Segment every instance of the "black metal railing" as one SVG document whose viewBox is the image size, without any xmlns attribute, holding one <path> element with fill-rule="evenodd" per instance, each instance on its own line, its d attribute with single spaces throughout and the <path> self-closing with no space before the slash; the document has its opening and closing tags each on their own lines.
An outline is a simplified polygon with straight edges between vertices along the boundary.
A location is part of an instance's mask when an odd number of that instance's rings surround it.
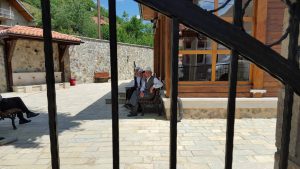
<svg viewBox="0 0 300 169">
<path fill-rule="evenodd" d="M 117 39 L 116 18 L 116 1 L 114 0 L 109 0 L 109 15 L 110 43 L 110 54 L 111 74 L 111 91 L 112 105 L 111 103 L 112 109 L 112 135 L 113 141 L 112 139 L 113 145 L 113 169 L 119 169 L 120 164 L 119 147 L 119 119 L 118 98 L 118 72 L 117 51 Z"/>
<path fill-rule="evenodd" d="M 43 27 L 44 47 L 45 58 L 46 76 L 47 90 L 48 108 L 49 126 L 50 136 L 51 160 L 52 168 L 54 169 L 58 169 L 60 168 L 59 147 L 58 141 L 57 122 L 57 111 L 56 102 L 55 81 L 54 71 L 53 56 L 53 49 L 52 42 L 51 23 L 50 4 L 50 0 L 41 0 L 42 12 Z"/>
<path fill-rule="evenodd" d="M 239 53 L 234 47 L 231 52 L 232 53 L 231 58 L 229 77 L 229 93 L 228 97 L 227 114 L 227 125 L 226 138 L 225 159 L 225 169 L 231 169 L 232 167 L 233 150 L 234 132 L 235 117 L 236 103 L 236 95 L 237 81 L 238 65 L 238 61 Z M 234 0 L 234 25 L 242 30 L 243 25 L 242 10 L 242 1 L 238 0 Z"/>
<path fill-rule="evenodd" d="M 172 18 L 172 36 L 171 49 L 172 58 L 171 105 L 170 138 L 170 169 L 176 169 L 177 149 L 177 110 L 178 80 L 178 32 L 179 22 L 181 22 L 197 31 L 206 35 L 232 49 L 232 55 L 230 69 L 230 80 L 229 99 L 227 113 L 227 125 L 226 144 L 225 169 L 232 169 L 232 160 L 234 129 L 236 90 L 238 64 L 238 55 L 240 54 L 266 71 L 282 82 L 286 85 L 281 148 L 280 163 L 280 169 L 286 169 L 288 160 L 289 140 L 290 133 L 293 101 L 293 96 L 294 92 L 300 95 L 300 75 L 297 51 L 299 32 L 300 2 L 288 4 L 291 17 L 289 25 L 290 29 L 289 56 L 287 60 L 274 51 L 247 34 L 242 29 L 242 19 L 243 8 L 240 0 L 235 0 L 234 15 L 234 26 L 228 23 L 208 12 L 185 0 L 165 0 L 161 1 L 155 0 L 135 0 L 140 3 L 156 10 Z M 56 115 L 56 98 L 54 82 L 53 55 L 51 31 L 50 0 L 41 0 L 44 37 L 44 45 L 46 72 L 47 91 L 49 118 L 51 153 L 51 163 L 53 169 L 60 169 L 59 154 Z M 119 132 L 118 99 L 117 51 L 116 16 L 116 4 L 115 0 L 109 0 L 109 10 L 111 69 L 112 113 L 113 159 L 113 168 L 118 169 L 120 165 L 119 150 Z"/>
</svg>

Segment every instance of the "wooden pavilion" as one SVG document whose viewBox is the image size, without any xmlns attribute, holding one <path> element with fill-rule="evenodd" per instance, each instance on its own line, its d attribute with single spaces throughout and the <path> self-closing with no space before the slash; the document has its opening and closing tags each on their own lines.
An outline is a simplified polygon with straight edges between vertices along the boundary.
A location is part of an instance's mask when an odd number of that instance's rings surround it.
<svg viewBox="0 0 300 169">
<path fill-rule="evenodd" d="M 179 97 L 227 97 L 228 89 L 228 79 L 230 58 L 231 50 L 202 34 L 198 33 L 183 25 L 180 25 L 179 56 L 179 82 L 178 87 Z M 284 3 L 280 1 L 268 0 L 253 0 L 249 5 L 245 11 L 244 20 L 244 30 L 265 44 L 269 44 L 279 39 L 283 30 Z M 166 82 L 166 96 L 169 97 L 170 93 L 170 88 L 171 40 L 171 21 L 168 17 L 153 10 L 143 5 L 139 5 L 142 18 L 153 22 L 154 36 L 154 72 Z M 237 94 L 238 97 L 276 97 L 282 85 L 267 73 L 262 70 L 242 57 L 239 57 L 239 64 Z M 226 2 L 223 0 L 193 0 L 195 4 L 209 11 L 217 8 Z M 233 22 L 233 0 L 222 9 L 213 13 L 228 22 Z M 281 48 L 280 44 L 272 47 L 275 50 L 280 53 Z M 244 4 L 248 0 L 243 0 Z"/>
</svg>

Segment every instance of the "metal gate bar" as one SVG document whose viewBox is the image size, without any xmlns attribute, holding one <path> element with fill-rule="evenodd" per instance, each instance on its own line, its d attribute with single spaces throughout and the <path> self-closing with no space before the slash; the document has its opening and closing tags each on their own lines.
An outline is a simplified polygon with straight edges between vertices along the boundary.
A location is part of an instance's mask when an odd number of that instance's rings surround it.
<svg viewBox="0 0 300 169">
<path fill-rule="evenodd" d="M 110 47 L 110 54 L 111 74 L 111 91 L 112 105 L 111 103 L 112 109 L 112 126 L 113 156 L 113 169 L 119 169 L 119 163 L 120 165 L 119 158 L 119 122 L 118 95 L 118 72 L 117 51 L 117 42 L 116 21 L 116 1 L 114 0 L 109 0 L 109 17 Z"/>
<path fill-rule="evenodd" d="M 171 63 L 172 61 L 171 70 L 171 77 L 172 75 L 171 84 L 171 105 L 170 130 L 170 169 L 176 169 L 177 161 L 177 107 L 178 87 L 178 60 L 179 40 L 179 24 L 178 19 L 174 18 L 172 19 L 171 44 Z"/>
<path fill-rule="evenodd" d="M 293 106 L 294 92 L 291 86 L 286 84 L 285 89 L 285 94 L 284 103 L 282 128 L 281 141 L 280 154 L 279 165 L 279 169 L 287 169 L 288 165 L 289 148 L 290 140 L 291 123 L 292 117 Z M 299 67 L 299 62 L 297 52 L 298 45 L 299 31 L 300 3 L 298 2 L 289 6 L 289 11 L 290 15 L 289 22 L 290 32 L 289 36 L 288 59 L 289 63 L 294 66 Z"/>
<path fill-rule="evenodd" d="M 239 54 L 237 50 L 233 49 L 232 52 L 230 68 L 230 79 L 229 86 L 230 84 L 228 97 L 227 114 L 227 125 L 226 140 L 225 161 L 225 169 L 232 169 L 232 160 L 233 152 L 234 132 L 235 115 L 236 103 L 236 92 L 237 80 L 238 64 L 238 60 Z M 240 0 L 235 0 L 234 3 L 234 25 L 242 29 L 242 21 L 243 23 L 242 16 L 242 1 Z"/>
<path fill-rule="evenodd" d="M 50 0 L 41 0 L 42 12 L 43 33 L 44 41 L 45 64 L 46 72 L 47 95 L 48 105 L 49 128 L 50 132 L 50 139 L 51 155 L 51 159 L 52 169 L 59 169 L 60 167 L 59 152 L 59 148 L 57 130 L 57 113 L 56 100 L 55 81 L 54 74 L 53 53 L 52 40 L 51 25 L 50 4 Z"/>
</svg>

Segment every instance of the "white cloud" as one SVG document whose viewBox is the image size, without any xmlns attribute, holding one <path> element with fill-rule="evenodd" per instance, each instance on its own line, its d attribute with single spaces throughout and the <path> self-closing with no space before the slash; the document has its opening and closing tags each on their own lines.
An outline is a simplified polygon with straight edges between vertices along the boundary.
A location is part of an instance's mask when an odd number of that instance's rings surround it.
<svg viewBox="0 0 300 169">
<path fill-rule="evenodd" d="M 137 15 L 136 18 L 139 19 L 141 18 L 140 15 Z"/>
</svg>

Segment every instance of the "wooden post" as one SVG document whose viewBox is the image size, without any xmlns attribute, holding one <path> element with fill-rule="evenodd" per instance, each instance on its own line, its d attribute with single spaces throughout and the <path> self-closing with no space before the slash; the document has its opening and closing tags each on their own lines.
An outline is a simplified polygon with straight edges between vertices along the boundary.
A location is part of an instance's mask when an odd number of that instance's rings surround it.
<svg viewBox="0 0 300 169">
<path fill-rule="evenodd" d="M 211 81 L 216 81 L 216 71 L 217 55 L 217 49 L 218 45 L 216 41 L 215 43 L 213 40 L 212 45 L 212 57 L 211 55 L 212 59 L 212 63 L 211 67 L 212 65 L 211 72 Z"/>
<path fill-rule="evenodd" d="M 214 41 L 210 42 L 212 43 L 212 53 L 211 57 L 212 60 L 211 67 L 212 65 L 211 70 L 211 81 L 216 81 L 216 71 L 217 57 L 218 43 Z M 214 3 L 214 9 L 217 9 L 219 7 L 218 4 L 218 0 L 215 0 Z M 218 15 L 218 11 L 217 11 L 213 13 L 216 15 Z"/>
<path fill-rule="evenodd" d="M 171 19 L 165 16 L 166 17 L 165 32 L 166 30 L 164 37 L 165 35 L 165 61 L 164 59 L 165 74 L 166 92 L 166 97 L 170 97 L 170 93 L 171 87 L 170 89 L 171 83 L 171 57 L 174 57 L 171 54 L 171 33 L 172 35 L 171 28 Z"/>
<path fill-rule="evenodd" d="M 62 82 L 66 82 L 65 77 L 65 71 L 64 58 L 69 47 L 68 45 L 63 45 L 59 44 L 58 46 L 59 54 L 59 69 L 61 73 L 62 71 L 61 78 Z"/>
<path fill-rule="evenodd" d="M 160 47 L 159 43 L 160 45 L 159 36 L 160 36 L 159 33 L 159 28 L 155 28 L 156 30 L 154 36 L 154 59 L 153 57 L 154 61 L 153 59 L 154 64 L 153 62 L 154 66 L 154 72 L 157 73 L 159 72 L 159 53 Z"/>
<path fill-rule="evenodd" d="M 16 40 L 10 40 L 12 41 L 5 40 L 5 52 L 4 50 L 5 56 L 5 61 L 7 81 L 7 90 L 9 91 L 13 91 L 13 87 L 12 89 L 13 83 L 12 66 L 12 60 L 13 54 L 16 44 Z"/>
<path fill-rule="evenodd" d="M 256 0 L 255 3 L 255 21 L 256 21 L 255 24 L 256 26 L 254 32 L 255 38 L 262 42 L 262 43 L 266 43 L 267 23 L 267 8 L 268 0 Z M 263 89 L 264 85 L 264 71 L 258 67 L 254 65 L 252 69 L 250 70 L 254 71 L 250 74 L 252 74 L 253 85 L 253 89 Z M 253 94 L 253 97 L 262 97 L 263 95 L 264 94 L 256 93 L 258 94 Z"/>
<path fill-rule="evenodd" d="M 164 45 L 164 41 L 165 37 L 164 39 L 165 32 L 164 28 L 165 24 L 165 20 L 163 15 L 160 15 L 160 43 L 161 41 L 160 46 L 160 71 L 158 77 L 162 77 L 164 69 L 163 65 L 164 67 L 163 61 L 165 53 L 164 52 L 165 47 Z"/>
</svg>

